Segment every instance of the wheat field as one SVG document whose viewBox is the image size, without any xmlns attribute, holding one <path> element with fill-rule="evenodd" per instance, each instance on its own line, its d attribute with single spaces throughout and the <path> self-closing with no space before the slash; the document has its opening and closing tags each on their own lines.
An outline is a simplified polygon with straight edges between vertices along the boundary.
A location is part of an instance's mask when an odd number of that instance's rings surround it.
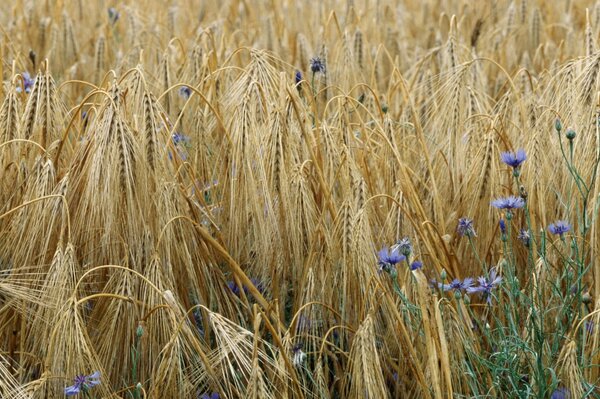
<svg viewBox="0 0 600 399">
<path fill-rule="evenodd" d="M 600 398 L 600 175 L 600 1 L 338 0 L 308 1 L 276 0 L 6 0 L 0 7 L 0 398 L 305 398 Z"/>
</svg>

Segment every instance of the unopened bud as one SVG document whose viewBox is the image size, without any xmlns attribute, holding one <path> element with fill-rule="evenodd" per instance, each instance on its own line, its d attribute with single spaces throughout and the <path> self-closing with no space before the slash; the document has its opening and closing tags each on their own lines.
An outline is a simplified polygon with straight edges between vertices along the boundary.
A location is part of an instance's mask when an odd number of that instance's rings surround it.
<svg viewBox="0 0 600 399">
<path fill-rule="evenodd" d="M 560 133 L 562 129 L 562 123 L 560 119 L 558 118 L 557 117 L 554 124 L 555 130 L 559 133 Z"/>
<path fill-rule="evenodd" d="M 575 139 L 576 135 L 576 133 L 574 129 L 570 128 L 568 128 L 566 132 L 566 136 L 568 140 L 573 141 Z"/>
</svg>

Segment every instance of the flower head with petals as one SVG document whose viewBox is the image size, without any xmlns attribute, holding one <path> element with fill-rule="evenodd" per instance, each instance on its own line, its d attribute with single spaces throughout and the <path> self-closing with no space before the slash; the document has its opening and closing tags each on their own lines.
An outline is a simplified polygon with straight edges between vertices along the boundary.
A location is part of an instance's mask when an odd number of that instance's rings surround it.
<svg viewBox="0 0 600 399">
<path fill-rule="evenodd" d="M 515 153 L 511 152 L 505 152 L 501 153 L 501 161 L 510 166 L 515 169 L 519 167 L 527 158 L 526 153 L 524 149 L 518 149 Z"/>
<path fill-rule="evenodd" d="M 499 198 L 493 201 L 492 201 L 491 205 L 499 209 L 510 210 L 514 209 L 523 208 L 525 204 L 523 198 L 514 196 L 507 196 L 509 197 Z"/>
<path fill-rule="evenodd" d="M 100 373 L 101 372 L 97 371 L 92 374 L 87 376 L 85 375 L 79 375 L 75 377 L 73 385 L 65 388 L 64 392 L 66 396 L 73 396 L 78 394 L 83 391 L 83 392 L 87 392 L 91 388 L 95 386 L 100 384 Z"/>
</svg>

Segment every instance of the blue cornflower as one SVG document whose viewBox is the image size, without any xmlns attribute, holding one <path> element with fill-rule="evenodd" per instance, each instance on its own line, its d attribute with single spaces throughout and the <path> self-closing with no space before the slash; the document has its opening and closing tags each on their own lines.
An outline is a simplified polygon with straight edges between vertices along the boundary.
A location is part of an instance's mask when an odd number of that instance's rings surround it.
<svg viewBox="0 0 600 399">
<path fill-rule="evenodd" d="M 378 260 L 379 268 L 379 272 L 383 271 L 390 272 L 391 267 L 404 260 L 405 260 L 405 256 L 399 253 L 397 248 L 391 250 L 387 247 L 383 247 L 378 253 L 379 262 Z"/>
<path fill-rule="evenodd" d="M 568 389 L 564 387 L 559 387 L 561 388 L 557 388 L 553 393 L 552 392 L 551 399 L 566 399 L 570 398 L 570 393 Z"/>
<path fill-rule="evenodd" d="M 489 304 L 491 304 L 491 293 L 494 288 L 501 283 L 503 277 L 498 276 L 495 269 L 491 269 L 490 272 L 489 277 L 482 276 L 478 278 L 479 286 L 475 287 L 470 287 L 465 290 L 470 294 L 479 292 L 483 294 Z"/>
<path fill-rule="evenodd" d="M 506 234 L 506 224 L 504 219 L 500 219 L 499 224 L 500 229 L 502 234 Z"/>
<path fill-rule="evenodd" d="M 298 86 L 300 84 L 303 79 L 302 72 L 300 70 L 296 70 L 295 75 L 295 84 Z"/>
<path fill-rule="evenodd" d="M 213 393 L 205 393 L 198 398 L 200 399 L 220 399 L 220 394 L 216 392 L 211 392 Z"/>
<path fill-rule="evenodd" d="M 181 97 L 186 100 L 191 96 L 192 92 L 192 90 L 187 86 L 184 86 L 180 87 L 178 92 L 180 96 Z"/>
<path fill-rule="evenodd" d="M 569 223 L 564 220 L 560 220 L 554 223 L 553 223 L 548 226 L 548 231 L 553 234 L 558 235 L 562 238 L 565 233 L 569 231 L 570 231 L 571 227 Z"/>
<path fill-rule="evenodd" d="M 86 392 L 91 388 L 95 386 L 100 384 L 100 373 L 101 372 L 97 371 L 92 374 L 87 376 L 83 375 L 79 375 L 75 377 L 73 385 L 68 387 L 64 388 L 64 392 L 66 396 L 71 396 L 79 394 L 81 391 Z"/>
<path fill-rule="evenodd" d="M 241 293 L 240 288 L 236 283 L 236 282 L 232 280 L 227 282 L 227 285 L 234 295 L 239 296 L 240 296 Z M 251 283 L 255 286 L 254 287 L 262 294 L 266 293 L 265 292 L 265 287 L 263 283 L 259 280 L 255 278 L 250 278 Z M 247 286 L 243 286 L 244 294 L 247 295 L 249 294 L 248 288 Z"/>
<path fill-rule="evenodd" d="M 190 137 L 181 133 L 175 132 L 172 136 L 173 143 L 176 145 L 182 144 L 185 146 L 187 146 L 188 145 L 190 141 Z"/>
<path fill-rule="evenodd" d="M 320 57 L 315 57 L 310 60 L 310 66 L 311 70 L 313 73 L 317 73 L 322 72 L 320 73 L 325 73 L 325 65 L 323 61 Z"/>
<path fill-rule="evenodd" d="M 523 243 L 526 247 L 528 247 L 530 243 L 530 235 L 529 231 L 525 229 L 521 229 L 518 235 L 517 239 Z"/>
<path fill-rule="evenodd" d="M 32 78 L 29 72 L 24 72 L 21 74 L 23 81 L 23 88 L 19 87 L 16 88 L 16 92 L 20 93 L 23 91 L 28 94 L 30 93 L 35 83 L 35 78 Z"/>
<path fill-rule="evenodd" d="M 525 204 L 523 198 L 514 196 L 507 196 L 509 197 L 499 198 L 493 201 L 492 201 L 491 205 L 499 209 L 503 209 L 508 210 L 522 208 Z"/>
<path fill-rule="evenodd" d="M 458 224 L 457 231 L 461 236 L 465 236 L 469 237 L 476 236 L 476 233 L 473 226 L 473 220 L 466 218 L 460 218 Z"/>
<path fill-rule="evenodd" d="M 524 149 L 518 149 L 515 153 L 509 152 L 505 152 L 501 153 L 501 161 L 510 166 L 515 169 L 519 167 L 527 158 L 526 154 Z"/>
<path fill-rule="evenodd" d="M 444 291 L 448 291 L 452 290 L 462 292 L 462 291 L 466 291 L 473 286 L 474 283 L 473 278 L 465 278 L 465 279 L 461 281 L 460 279 L 456 278 L 453 281 L 448 284 L 439 284 L 439 288 L 440 288 Z"/>
<path fill-rule="evenodd" d="M 422 262 L 415 260 L 410 265 L 410 266 L 411 271 L 418 270 L 416 269 L 421 269 L 423 265 Z"/>
<path fill-rule="evenodd" d="M 109 20 L 111 24 L 115 24 L 119 19 L 120 17 L 120 13 L 113 7 L 111 7 L 107 9 L 108 13 Z"/>
<path fill-rule="evenodd" d="M 395 248 L 397 248 L 400 253 L 407 257 L 412 253 L 412 245 L 409 238 L 408 237 L 404 237 L 404 238 L 398 241 L 394 247 Z"/>
</svg>

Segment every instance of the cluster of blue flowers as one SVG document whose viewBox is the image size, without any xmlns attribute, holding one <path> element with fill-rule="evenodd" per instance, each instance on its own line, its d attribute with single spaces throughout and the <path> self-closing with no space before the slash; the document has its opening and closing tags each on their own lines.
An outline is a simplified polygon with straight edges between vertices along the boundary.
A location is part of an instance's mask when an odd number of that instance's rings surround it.
<svg viewBox="0 0 600 399">
<path fill-rule="evenodd" d="M 502 277 L 497 274 L 496 270 L 493 267 L 490 271 L 489 276 L 482 276 L 477 278 L 478 286 L 474 286 L 474 279 L 469 277 L 462 280 L 455 278 L 449 284 L 441 283 L 437 283 L 437 287 L 446 292 L 449 291 L 453 291 L 456 295 L 465 293 L 470 294 L 480 293 L 489 305 L 492 301 L 492 292 L 502 281 Z"/>
<path fill-rule="evenodd" d="M 410 261 L 410 257 L 412 253 L 413 249 L 412 245 L 408 237 L 405 237 L 397 242 L 397 243 L 390 248 L 386 246 L 381 249 L 378 253 L 378 259 L 379 273 L 384 272 L 395 275 L 396 273 L 396 266 L 397 264 L 405 261 L 412 272 L 413 271 L 422 268 L 422 262 L 416 260 Z"/>
</svg>

